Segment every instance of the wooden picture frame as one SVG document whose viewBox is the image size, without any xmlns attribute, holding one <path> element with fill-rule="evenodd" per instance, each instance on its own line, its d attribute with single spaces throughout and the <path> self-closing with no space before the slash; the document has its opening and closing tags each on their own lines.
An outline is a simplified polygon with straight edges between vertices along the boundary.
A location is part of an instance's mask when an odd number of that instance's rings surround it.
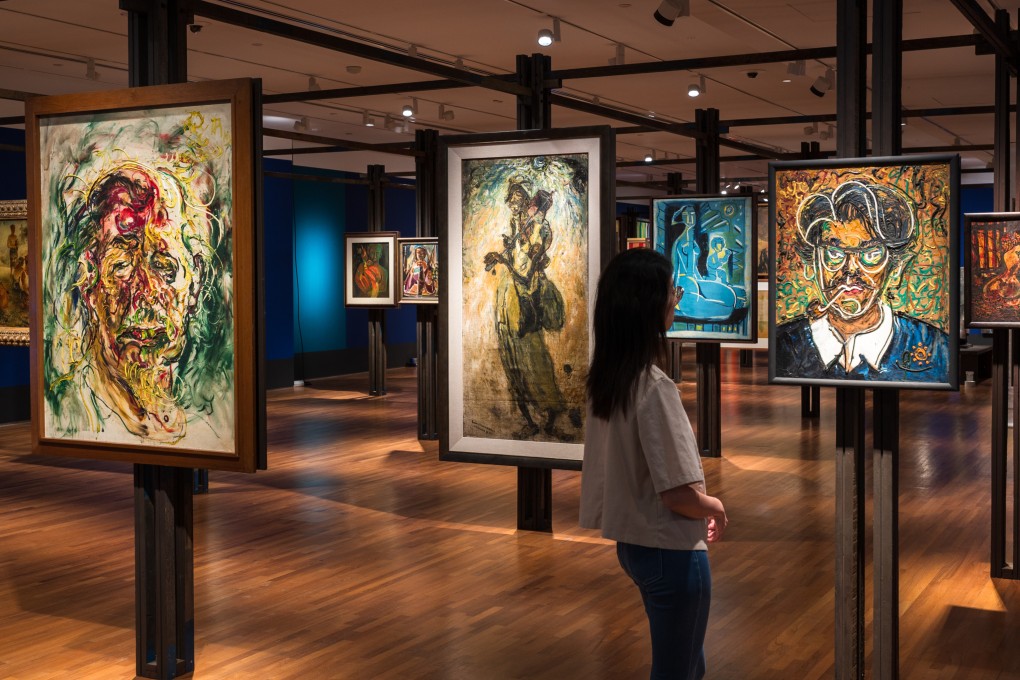
<svg viewBox="0 0 1020 680">
<path fill-rule="evenodd" d="M 34 98 L 26 102 L 31 280 L 31 317 L 33 326 L 31 403 L 33 452 L 147 464 L 252 472 L 265 464 L 264 376 L 262 372 L 261 235 L 257 209 L 261 178 L 255 155 L 261 133 L 260 82 L 250 78 Z"/>
<path fill-rule="evenodd" d="M 381 231 L 369 232 L 346 233 L 344 237 L 345 263 L 344 283 L 345 297 L 345 307 L 369 308 L 392 307 L 397 306 L 398 294 L 397 286 L 399 266 L 396 247 L 398 232 Z"/>
<path fill-rule="evenodd" d="M 1016 280 L 1017 266 L 1020 262 L 1017 257 L 1020 252 L 1020 213 L 975 213 L 964 215 L 964 328 L 1020 328 L 1020 282 Z"/>
<path fill-rule="evenodd" d="M 959 157 L 955 155 L 920 155 L 899 157 L 818 160 L 770 163 L 770 229 L 769 378 L 772 383 L 788 384 L 958 390 L 959 300 Z M 877 216 L 869 220 L 848 217 L 864 213 Z"/>
<path fill-rule="evenodd" d="M 684 294 L 677 304 L 673 323 L 666 333 L 667 337 L 684 341 L 703 342 L 754 343 L 757 337 L 756 270 L 756 213 L 753 194 L 731 195 L 686 195 L 653 199 L 651 207 L 654 239 L 653 248 L 669 258 L 674 269 L 674 285 L 684 289 Z"/>
<path fill-rule="evenodd" d="M 26 200 L 1 200 L 0 205 L 0 238 L 4 246 L 0 253 L 0 345 L 28 346 L 30 341 L 29 320 L 28 212 Z"/>
<path fill-rule="evenodd" d="M 593 127 L 440 137 L 440 175 L 446 182 L 441 193 L 439 240 L 445 246 L 440 271 L 445 290 L 440 299 L 439 406 L 440 459 L 447 460 L 579 470 L 583 453 L 584 384 L 592 343 L 590 322 L 598 278 L 614 247 L 614 135 L 609 127 Z M 514 289 L 515 273 L 540 271 L 542 276 L 521 275 L 522 288 Z"/>
<path fill-rule="evenodd" d="M 438 305 L 442 284 L 439 267 L 442 258 L 437 237 L 397 238 L 397 258 L 400 265 L 397 286 L 400 304 L 415 304 Z"/>
</svg>

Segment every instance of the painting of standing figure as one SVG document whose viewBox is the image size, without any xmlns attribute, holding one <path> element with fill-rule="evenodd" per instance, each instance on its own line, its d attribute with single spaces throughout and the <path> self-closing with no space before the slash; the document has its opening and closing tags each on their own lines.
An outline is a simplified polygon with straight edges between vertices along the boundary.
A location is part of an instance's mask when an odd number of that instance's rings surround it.
<svg viewBox="0 0 1020 680">
<path fill-rule="evenodd" d="M 438 240 L 435 236 L 411 239 L 398 239 L 399 255 L 402 265 L 400 299 L 401 303 L 430 304 L 437 304 L 439 296 Z"/>
<path fill-rule="evenodd" d="M 394 282 L 397 232 L 360 232 L 345 234 L 345 304 L 349 306 L 370 307 L 392 306 L 396 304 L 397 294 Z"/>
<path fill-rule="evenodd" d="M 507 154 L 495 153 L 450 157 L 458 172 L 450 174 L 451 218 L 456 210 L 456 232 L 451 226 L 448 258 L 451 262 L 447 293 L 457 321 L 450 331 L 450 362 L 463 357 L 451 374 L 451 406 L 461 410 L 456 426 L 465 446 L 494 452 L 530 450 L 510 443 L 521 442 L 557 458 L 583 442 L 586 369 L 590 350 L 589 320 L 593 281 L 592 250 L 598 248 L 599 237 L 592 234 L 592 219 L 600 214 L 601 207 L 593 209 L 592 152 L 548 152 L 549 143 L 521 143 L 512 146 L 521 153 Z M 599 147 L 589 142 L 572 142 L 577 149 L 597 151 Z"/>
<path fill-rule="evenodd" d="M 756 335 L 754 293 L 756 276 L 754 205 L 752 196 L 682 197 L 653 200 L 654 248 L 671 258 L 674 269 L 674 285 L 684 291 L 675 307 L 673 322 L 667 332 L 669 338 L 704 341 L 753 341 Z"/>
<path fill-rule="evenodd" d="M 958 157 L 941 156 L 804 163 L 774 163 L 771 167 L 773 201 L 770 240 L 775 256 L 771 320 L 770 377 L 777 382 L 871 385 L 877 383 L 900 387 L 955 388 L 958 309 L 956 200 L 958 181 Z"/>
<path fill-rule="evenodd" d="M 965 216 L 965 323 L 974 328 L 1020 327 L 1020 213 L 991 213 L 987 214 L 969 214 Z"/>
<path fill-rule="evenodd" d="M 18 201 L 0 201 L 0 236 L 4 237 L 6 248 L 0 249 L 0 345 L 27 345 L 29 341 L 29 322 L 28 225 L 26 200 Z"/>
<path fill-rule="evenodd" d="M 31 235 L 38 242 L 40 280 L 32 294 L 40 293 L 38 349 L 33 395 L 39 415 L 37 436 L 44 451 L 187 466 L 254 470 L 260 438 L 254 367 L 256 276 L 252 190 L 250 106 L 253 81 L 241 80 L 132 90 L 138 109 L 106 110 L 117 97 L 86 94 L 34 100 L 29 107 L 30 201 L 37 218 Z M 78 103 L 84 113 L 67 114 Z"/>
</svg>

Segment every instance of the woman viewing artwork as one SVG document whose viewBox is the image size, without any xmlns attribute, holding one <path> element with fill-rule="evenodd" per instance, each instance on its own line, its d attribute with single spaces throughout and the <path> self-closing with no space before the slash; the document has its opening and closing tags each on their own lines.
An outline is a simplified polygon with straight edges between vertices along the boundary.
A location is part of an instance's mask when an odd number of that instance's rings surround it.
<svg viewBox="0 0 1020 680">
<path fill-rule="evenodd" d="M 720 499 L 707 495 L 698 447 L 675 384 L 654 362 L 663 355 L 666 329 L 673 323 L 674 310 L 684 290 L 674 287 L 672 267 L 667 257 L 647 248 L 623 251 L 609 262 L 599 281 L 594 313 L 594 350 L 587 382 L 588 407 L 581 495 L 580 526 L 602 530 L 602 536 L 616 541 L 619 563 L 641 592 L 649 623 L 652 647 L 651 679 L 698 680 L 706 675 L 703 643 L 707 626 L 712 587 L 706 545 L 721 538 L 729 520 Z"/>
</svg>

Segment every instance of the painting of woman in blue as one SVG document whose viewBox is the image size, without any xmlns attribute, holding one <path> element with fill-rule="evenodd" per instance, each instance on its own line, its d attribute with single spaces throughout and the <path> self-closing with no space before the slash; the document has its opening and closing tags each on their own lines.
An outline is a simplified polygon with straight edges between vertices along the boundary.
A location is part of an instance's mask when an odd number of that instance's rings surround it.
<svg viewBox="0 0 1020 680">
<path fill-rule="evenodd" d="M 663 198 L 654 202 L 655 248 L 670 257 L 674 267 L 674 285 L 684 291 L 676 306 L 674 322 L 667 332 L 667 337 L 698 340 L 754 340 L 756 328 L 750 319 L 752 315 L 747 293 L 754 279 L 754 243 L 748 235 L 753 234 L 751 219 L 753 207 L 751 197 Z"/>
</svg>

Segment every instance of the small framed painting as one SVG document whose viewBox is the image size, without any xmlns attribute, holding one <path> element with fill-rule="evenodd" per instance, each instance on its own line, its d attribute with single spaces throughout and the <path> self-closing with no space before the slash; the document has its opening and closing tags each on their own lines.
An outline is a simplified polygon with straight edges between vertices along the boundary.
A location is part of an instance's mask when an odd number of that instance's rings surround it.
<svg viewBox="0 0 1020 680">
<path fill-rule="evenodd" d="M 14 201 L 0 201 L 0 233 L 3 237 L 7 247 L 0 250 L 0 345 L 29 345 L 29 311 L 28 234 L 27 203 L 24 199 Z"/>
<path fill-rule="evenodd" d="M 422 237 L 418 238 L 398 238 L 398 254 L 400 266 L 399 297 L 401 303 L 418 304 L 438 304 L 440 287 L 437 237 Z"/>
<path fill-rule="evenodd" d="M 365 232 L 363 233 L 349 233 L 345 235 L 345 305 L 351 307 L 386 307 L 395 306 L 397 302 L 397 292 L 394 284 L 399 263 L 395 263 L 395 255 L 398 232 Z"/>
</svg>

